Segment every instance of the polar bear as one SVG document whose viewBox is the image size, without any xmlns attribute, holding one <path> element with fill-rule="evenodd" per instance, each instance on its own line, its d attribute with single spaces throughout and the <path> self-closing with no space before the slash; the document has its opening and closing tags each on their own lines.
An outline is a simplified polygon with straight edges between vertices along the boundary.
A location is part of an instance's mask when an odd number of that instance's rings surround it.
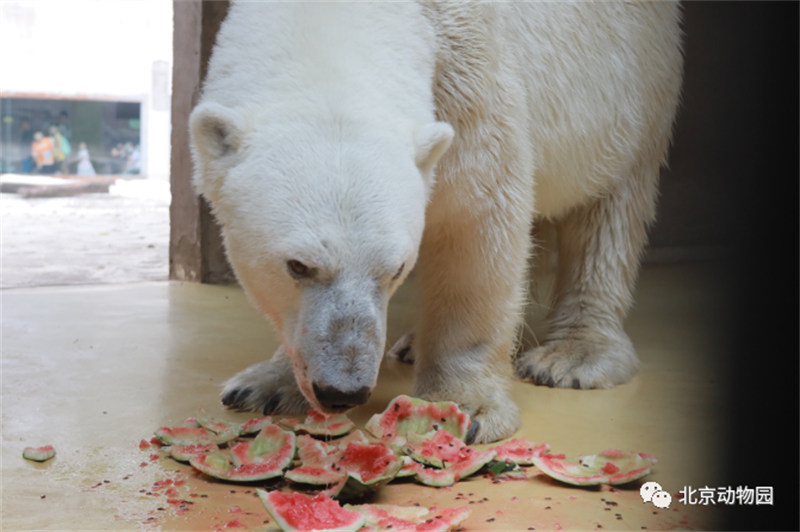
<svg viewBox="0 0 800 532">
<path fill-rule="evenodd" d="M 414 349 L 414 395 L 432 400 L 454 400 L 472 416 L 471 442 L 489 442 L 510 436 L 519 426 L 519 412 L 508 392 L 513 370 L 522 379 L 557 387 L 606 388 L 628 381 L 637 371 L 637 356 L 621 325 L 629 307 L 648 225 L 654 217 L 659 169 L 666 156 L 679 97 L 682 72 L 680 10 L 675 2 L 601 2 L 565 3 L 370 2 L 366 3 L 233 3 L 217 37 L 200 99 L 189 120 L 196 182 L 220 223 L 228 257 L 250 300 L 274 323 L 282 345 L 272 357 L 243 371 L 225 383 L 221 400 L 231 408 L 275 413 L 302 412 L 310 406 L 326 412 L 343 412 L 368 401 L 385 349 L 387 302 L 414 268 L 420 292 L 418 324 L 395 350 Z M 557 291 L 544 344 L 514 355 L 525 306 L 531 226 L 539 219 L 556 225 L 558 238 Z"/>
</svg>

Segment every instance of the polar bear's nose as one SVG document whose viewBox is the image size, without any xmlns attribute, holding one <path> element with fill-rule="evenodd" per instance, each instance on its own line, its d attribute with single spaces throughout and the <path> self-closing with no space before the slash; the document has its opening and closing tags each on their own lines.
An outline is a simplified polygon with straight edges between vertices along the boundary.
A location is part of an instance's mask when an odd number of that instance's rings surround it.
<svg viewBox="0 0 800 532">
<path fill-rule="evenodd" d="M 368 387 L 362 387 L 353 391 L 343 391 L 333 387 L 327 386 L 321 386 L 313 382 L 313 390 L 316 397 L 322 407 L 329 412 L 344 412 L 362 404 L 366 403 L 370 396 L 372 390 Z"/>
</svg>

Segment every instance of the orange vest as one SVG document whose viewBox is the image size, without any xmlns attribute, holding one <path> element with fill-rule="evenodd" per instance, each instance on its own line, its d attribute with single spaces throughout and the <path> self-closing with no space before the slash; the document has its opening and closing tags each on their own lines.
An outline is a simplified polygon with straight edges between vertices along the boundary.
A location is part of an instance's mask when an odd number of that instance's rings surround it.
<svg viewBox="0 0 800 532">
<path fill-rule="evenodd" d="M 44 137 L 42 140 L 34 142 L 32 148 L 33 155 L 38 165 L 42 166 L 54 164 L 54 143 L 50 137 Z"/>
</svg>

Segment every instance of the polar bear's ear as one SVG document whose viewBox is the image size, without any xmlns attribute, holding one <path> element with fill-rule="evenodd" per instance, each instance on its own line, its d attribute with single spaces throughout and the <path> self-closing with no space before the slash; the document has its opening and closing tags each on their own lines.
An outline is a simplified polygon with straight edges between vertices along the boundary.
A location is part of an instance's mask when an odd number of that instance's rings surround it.
<svg viewBox="0 0 800 532">
<path fill-rule="evenodd" d="M 450 146 L 454 136 L 454 130 L 448 123 L 442 122 L 432 122 L 420 128 L 415 135 L 415 146 L 416 150 L 415 161 L 418 168 L 424 173 L 429 173 L 434 167 L 440 158 Z"/>
<path fill-rule="evenodd" d="M 234 153 L 238 150 L 242 137 L 242 126 L 240 117 L 231 109 L 212 102 L 205 102 L 197 106 L 191 113 L 189 123 L 192 143 L 201 155 L 209 159 L 217 159 Z"/>
</svg>

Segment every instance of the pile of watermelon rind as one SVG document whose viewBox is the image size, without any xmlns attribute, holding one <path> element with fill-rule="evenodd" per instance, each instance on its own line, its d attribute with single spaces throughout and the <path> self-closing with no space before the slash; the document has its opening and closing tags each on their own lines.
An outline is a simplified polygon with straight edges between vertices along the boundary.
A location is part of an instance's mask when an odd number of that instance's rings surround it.
<svg viewBox="0 0 800 532">
<path fill-rule="evenodd" d="M 343 414 L 328 416 L 312 410 L 305 419 L 260 417 L 235 425 L 212 419 L 202 410 L 178 427 L 162 427 L 155 431 L 163 452 L 209 476 L 230 482 L 285 481 L 284 488 L 258 492 L 268 511 L 283 530 L 398 530 L 447 530 L 461 523 L 469 513 L 467 508 L 438 510 L 431 516 L 426 509 L 375 505 L 342 506 L 337 501 L 355 501 L 364 499 L 389 482 L 406 477 L 427 486 L 444 487 L 482 471 L 496 477 L 527 479 L 524 467 L 534 465 L 545 474 L 562 482 L 579 486 L 628 483 L 648 475 L 657 460 L 648 454 L 613 450 L 571 459 L 550 453 L 549 445 L 516 438 L 482 449 L 464 443 L 470 424 L 469 417 L 453 402 L 429 402 L 402 394 L 391 401 L 385 410 L 369 419 L 362 432 Z M 317 508 L 330 508 L 332 524 L 341 518 L 345 524 L 329 527 L 325 522 L 311 524 L 298 517 L 290 517 L 313 500 Z"/>
</svg>

